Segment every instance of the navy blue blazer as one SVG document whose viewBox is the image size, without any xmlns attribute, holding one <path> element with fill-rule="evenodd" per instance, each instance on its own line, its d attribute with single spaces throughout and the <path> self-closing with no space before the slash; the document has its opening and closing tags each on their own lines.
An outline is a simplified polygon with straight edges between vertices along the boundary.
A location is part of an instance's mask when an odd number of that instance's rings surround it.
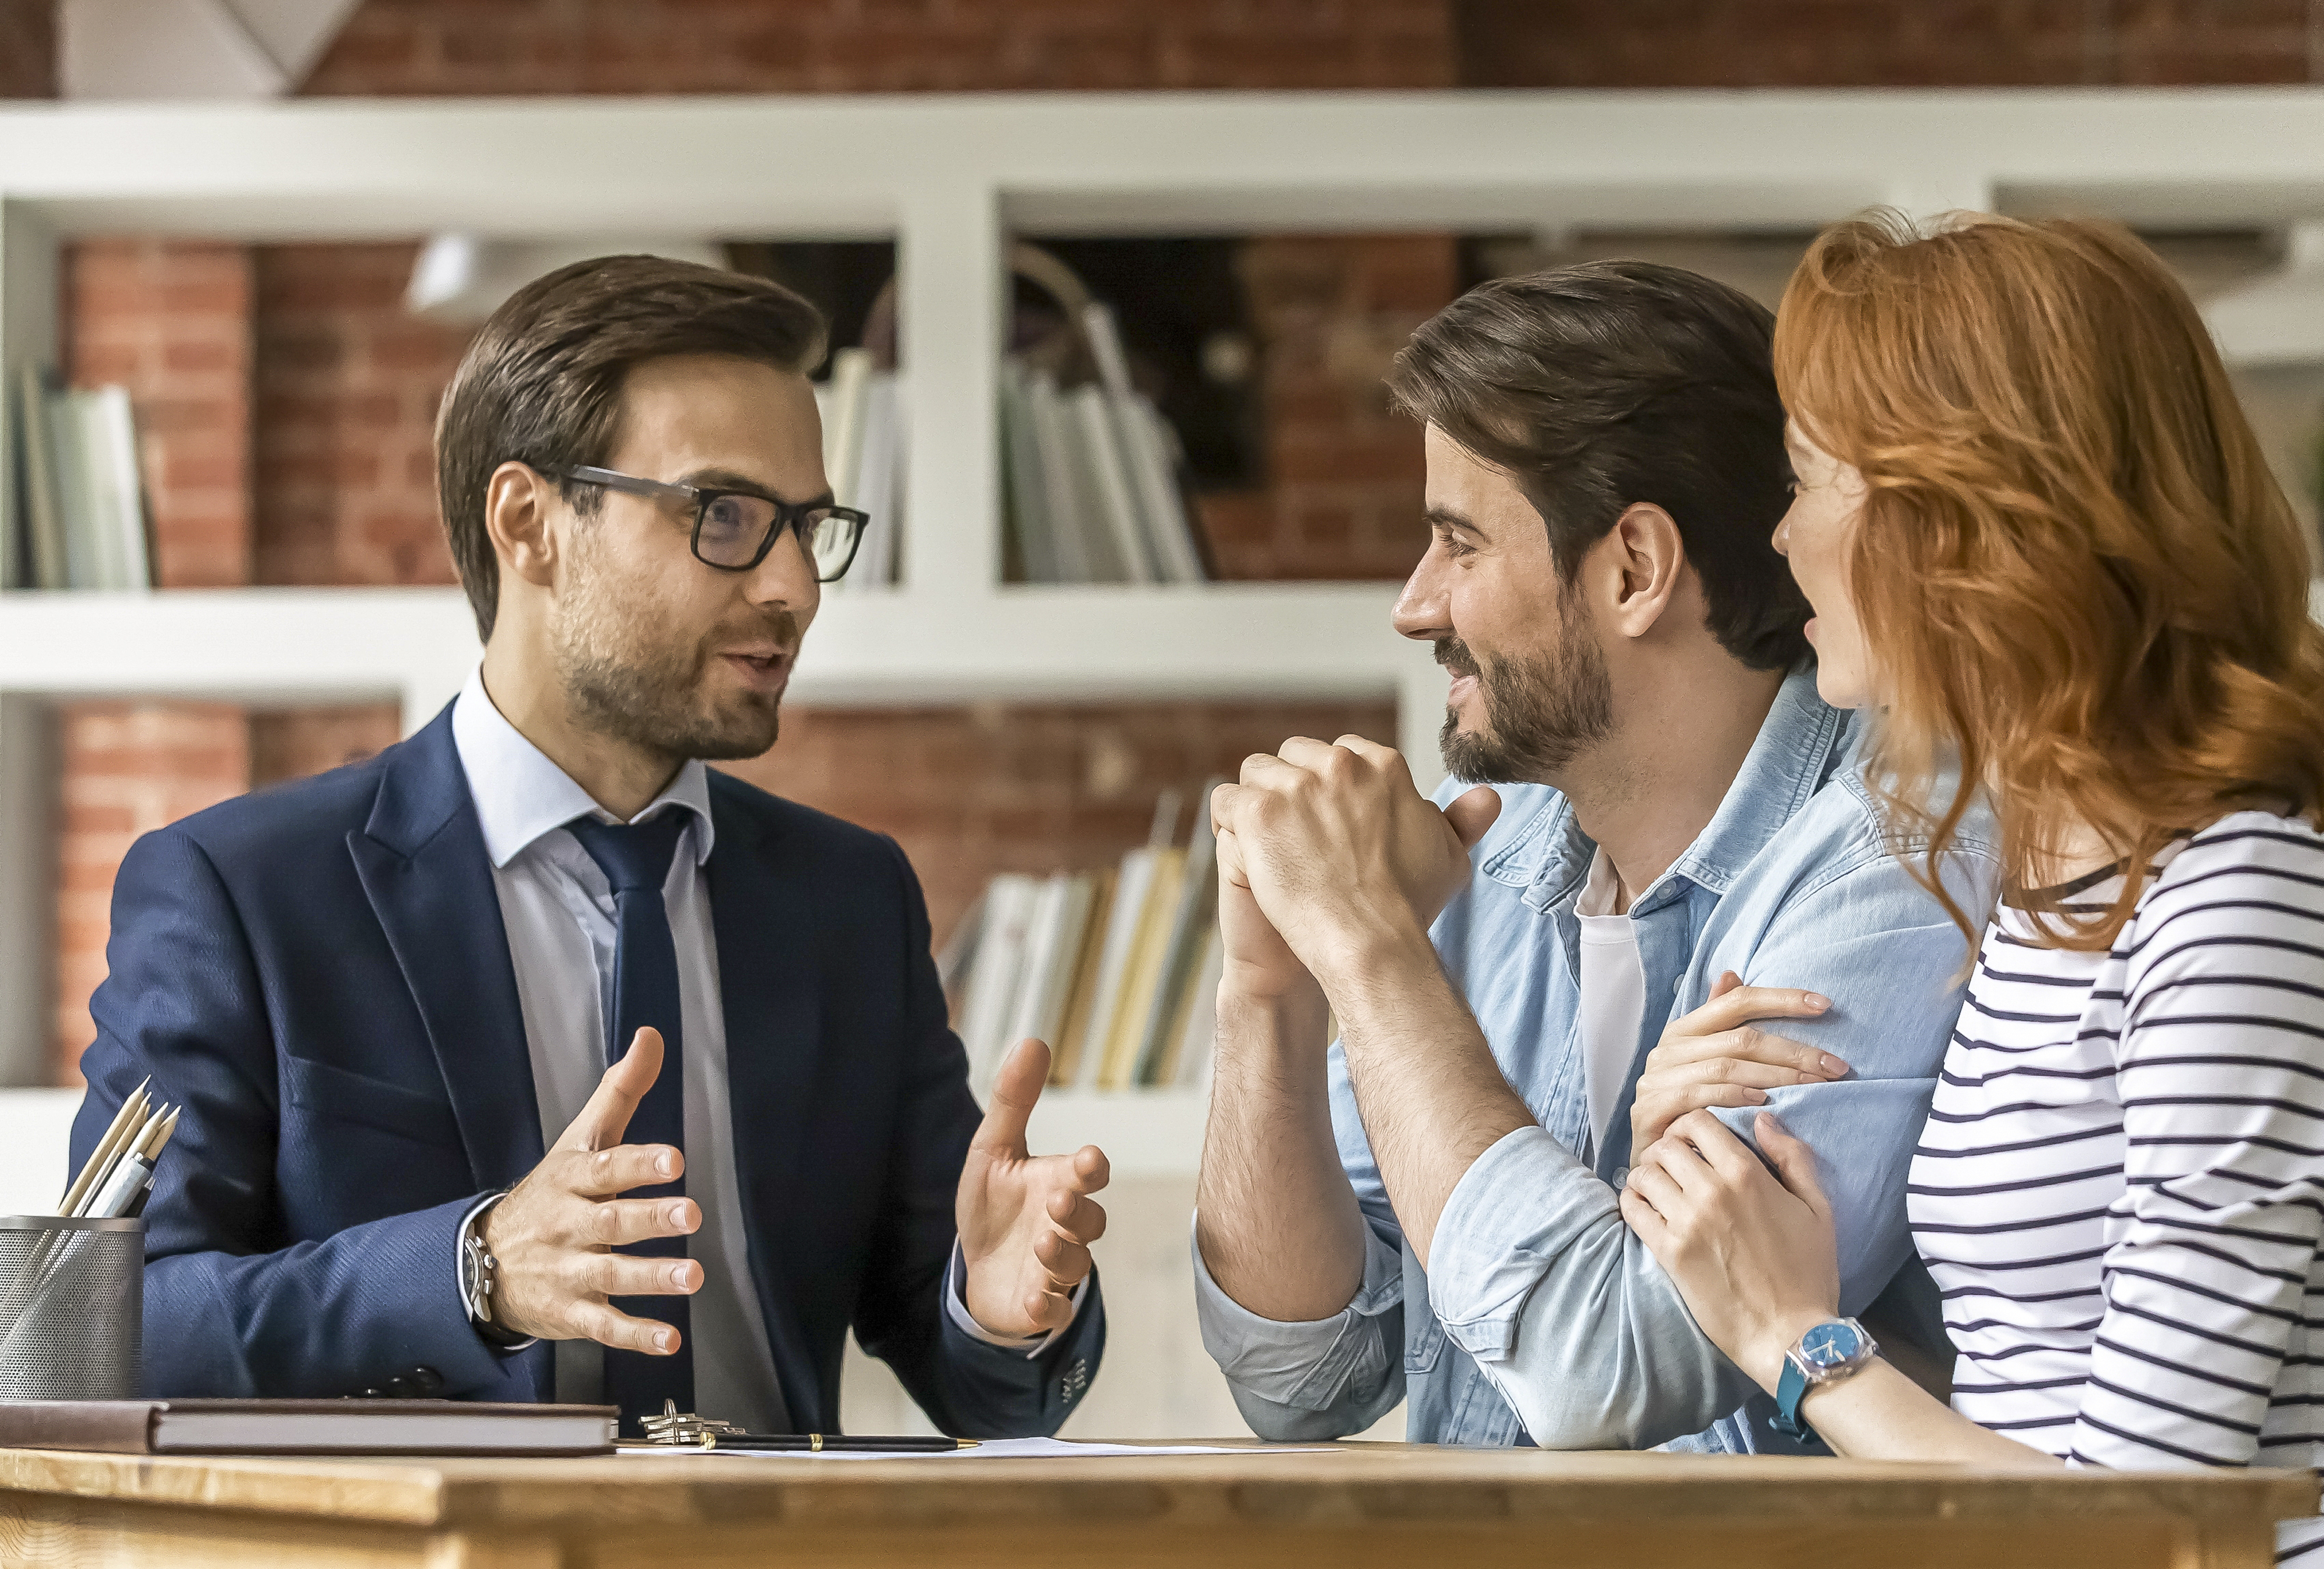
<svg viewBox="0 0 2324 1569">
<path fill-rule="evenodd" d="M 432 1369 L 448 1396 L 495 1401 L 553 1398 L 551 1349 L 496 1352 L 467 1323 L 456 1280 L 456 1228 L 477 1195 L 517 1183 L 544 1155 L 522 1017 L 497 895 L 447 709 L 419 734 L 356 766 L 227 802 L 138 840 L 115 881 L 107 977 L 91 1001 L 98 1035 L 82 1059 L 89 1089 L 72 1131 L 77 1166 L 142 1078 L 185 1110 L 148 1210 L 143 1386 L 152 1396 L 334 1397 Z M 850 1325 L 945 1432 L 971 1436 L 1052 1434 L 1095 1372 L 1104 1336 L 1095 1282 L 1076 1323 L 1037 1359 L 974 1340 L 942 1310 L 957 1180 L 979 1117 L 929 952 L 930 930 L 917 878 L 893 842 L 712 771 L 712 891 L 741 1196 L 752 1274 L 783 1397 L 799 1430 L 837 1432 L 843 1341 Z"/>
</svg>

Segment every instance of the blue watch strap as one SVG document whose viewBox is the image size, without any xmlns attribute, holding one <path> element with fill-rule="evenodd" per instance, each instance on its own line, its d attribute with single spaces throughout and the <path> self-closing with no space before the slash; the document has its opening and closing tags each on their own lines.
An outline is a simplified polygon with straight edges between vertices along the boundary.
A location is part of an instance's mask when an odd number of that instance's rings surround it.
<svg viewBox="0 0 2324 1569">
<path fill-rule="evenodd" d="M 1794 1357 L 1786 1353 L 1775 1393 L 1776 1412 L 1770 1421 L 1775 1431 L 1788 1437 L 1803 1441 L 1814 1439 L 1813 1429 L 1799 1417 L 1799 1406 L 1811 1386 Z"/>
</svg>

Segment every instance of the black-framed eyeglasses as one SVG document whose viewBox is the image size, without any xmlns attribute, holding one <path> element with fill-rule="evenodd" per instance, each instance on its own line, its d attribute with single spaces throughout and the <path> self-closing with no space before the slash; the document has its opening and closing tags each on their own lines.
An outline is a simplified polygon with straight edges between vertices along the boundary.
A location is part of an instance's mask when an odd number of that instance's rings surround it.
<svg viewBox="0 0 2324 1569">
<path fill-rule="evenodd" d="M 870 519 L 865 512 L 825 502 L 789 503 L 753 492 L 694 486 L 654 481 L 591 466 L 542 470 L 550 476 L 690 507 L 695 518 L 691 546 L 695 557 L 719 570 L 740 572 L 756 568 L 786 530 L 795 531 L 822 582 L 836 581 L 848 570 Z"/>
</svg>

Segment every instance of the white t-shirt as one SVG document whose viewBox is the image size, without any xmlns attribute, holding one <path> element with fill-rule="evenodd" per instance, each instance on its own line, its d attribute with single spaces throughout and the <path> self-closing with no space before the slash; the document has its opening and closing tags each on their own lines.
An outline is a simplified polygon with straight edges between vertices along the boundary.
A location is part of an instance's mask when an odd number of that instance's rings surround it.
<svg viewBox="0 0 2324 1569">
<path fill-rule="evenodd" d="M 1574 908 L 1580 928 L 1579 1015 L 1591 1149 L 1600 1148 L 1621 1091 L 1636 1057 L 1645 1003 L 1645 980 L 1634 925 L 1628 914 L 1614 914 L 1618 886 L 1615 871 L 1602 848 L 1596 851 L 1584 888 Z"/>
</svg>

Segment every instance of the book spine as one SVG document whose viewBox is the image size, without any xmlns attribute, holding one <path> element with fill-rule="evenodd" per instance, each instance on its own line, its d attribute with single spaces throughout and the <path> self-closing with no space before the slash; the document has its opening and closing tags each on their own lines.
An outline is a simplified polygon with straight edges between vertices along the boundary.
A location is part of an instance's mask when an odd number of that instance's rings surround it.
<svg viewBox="0 0 2324 1569">
<path fill-rule="evenodd" d="M 55 464 L 56 450 L 52 422 L 55 401 L 45 370 L 31 364 L 23 365 L 17 392 L 23 445 L 23 498 L 24 586 L 39 589 L 62 589 L 68 583 Z"/>
<path fill-rule="evenodd" d="M 1001 443 L 1003 521 L 1006 538 L 1013 543 L 1022 580 L 1032 583 L 1060 582 L 1053 535 L 1047 521 L 1045 488 L 1029 411 L 1026 408 L 1025 373 L 1020 364 L 1010 359 L 1002 364 L 998 388 L 998 414 Z"/>
<path fill-rule="evenodd" d="M 1185 870 L 1185 852 L 1173 849 L 1155 850 L 1156 875 L 1144 900 L 1130 964 L 1126 965 L 1112 1022 L 1101 1057 L 1098 1088 L 1117 1091 L 1130 1087 L 1139 1049 L 1148 1028 L 1150 1012 L 1156 1004 L 1167 930 Z"/>
<path fill-rule="evenodd" d="M 1129 851 L 1121 863 L 1109 916 L 1089 1024 L 1080 1054 L 1081 1077 L 1101 1084 L 1106 1050 L 1122 1005 L 1125 974 L 1132 960 L 1139 924 L 1157 866 L 1157 851 L 1149 848 Z"/>
<path fill-rule="evenodd" d="M 1117 872 L 1104 868 L 1090 876 L 1091 889 L 1082 945 L 1063 1015 L 1051 1082 L 1057 1087 L 1071 1087 L 1079 1082 L 1112 906 Z"/>
<path fill-rule="evenodd" d="M 1139 583 L 1160 582 L 1115 438 L 1111 407 L 1101 387 L 1084 385 L 1065 396 L 1079 440 L 1079 449 L 1096 508 L 1126 565 L 1129 581 Z"/>
<path fill-rule="evenodd" d="M 125 387 L 107 386 L 97 392 L 95 414 L 102 433 L 101 447 L 106 471 L 103 488 L 109 500 L 107 524 L 115 539 L 114 562 L 116 588 L 143 592 L 154 586 L 146 511 L 133 405 Z"/>
<path fill-rule="evenodd" d="M 1111 534 L 1098 515 L 1096 499 L 1086 494 L 1082 474 L 1087 466 L 1081 454 L 1075 422 L 1069 415 L 1054 379 L 1045 373 L 1036 373 L 1027 379 L 1027 403 L 1044 481 L 1047 514 L 1054 534 L 1061 581 L 1084 583 L 1127 581 L 1127 568 L 1120 559 Z"/>
</svg>

